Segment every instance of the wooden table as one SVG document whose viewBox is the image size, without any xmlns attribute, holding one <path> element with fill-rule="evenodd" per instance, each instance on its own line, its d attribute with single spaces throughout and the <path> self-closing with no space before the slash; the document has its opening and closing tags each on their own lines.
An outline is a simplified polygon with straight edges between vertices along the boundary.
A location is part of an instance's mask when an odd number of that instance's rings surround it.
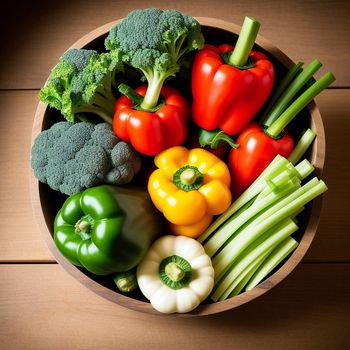
<svg viewBox="0 0 350 350">
<path fill-rule="evenodd" d="M 348 38 L 350 26 L 350 7 L 348 1 L 250 1 L 246 2 L 226 1 L 177 1 L 172 7 L 191 15 L 215 17 L 241 24 L 244 15 L 255 16 L 261 23 L 260 34 L 266 37 L 293 59 L 308 63 L 314 58 L 321 59 L 325 68 L 321 71 L 331 70 L 337 78 L 336 82 L 316 99 L 325 124 L 327 143 L 326 165 L 323 178 L 330 187 L 324 198 L 324 207 L 320 224 L 315 240 L 303 261 L 288 278 L 265 295 L 235 310 L 207 317 L 184 319 L 160 316 L 150 316 L 123 308 L 98 296 L 70 276 L 52 257 L 32 216 L 29 192 L 31 129 L 38 99 L 37 94 L 60 55 L 76 40 L 94 28 L 124 16 L 131 10 L 138 7 L 170 7 L 163 1 L 68 1 L 52 2 L 38 0 L 29 2 L 3 1 L 0 6 L 2 45 L 0 60 L 0 109 L 1 115 L 0 160 L 0 220 L 2 228 L 0 238 L 0 349 L 7 349 L 273 349 L 350 349 L 350 232 L 349 207 L 350 187 L 347 181 L 349 177 L 350 125 L 349 117 L 350 103 L 350 51 Z"/>
</svg>

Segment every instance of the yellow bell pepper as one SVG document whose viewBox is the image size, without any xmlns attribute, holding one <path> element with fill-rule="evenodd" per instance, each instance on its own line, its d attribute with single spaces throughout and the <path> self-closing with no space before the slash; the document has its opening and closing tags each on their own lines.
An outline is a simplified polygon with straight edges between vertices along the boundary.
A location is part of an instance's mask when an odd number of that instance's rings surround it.
<svg viewBox="0 0 350 350">
<path fill-rule="evenodd" d="M 170 223 L 170 229 L 172 233 L 196 238 L 208 227 L 214 215 L 218 215 L 224 212 L 231 204 L 230 180 L 230 174 L 227 165 L 213 154 L 203 149 L 199 148 L 189 150 L 184 147 L 178 146 L 167 149 L 155 157 L 155 164 L 158 168 L 151 174 L 148 184 L 148 190 L 151 198 L 155 206 L 163 213 L 165 217 Z"/>
</svg>

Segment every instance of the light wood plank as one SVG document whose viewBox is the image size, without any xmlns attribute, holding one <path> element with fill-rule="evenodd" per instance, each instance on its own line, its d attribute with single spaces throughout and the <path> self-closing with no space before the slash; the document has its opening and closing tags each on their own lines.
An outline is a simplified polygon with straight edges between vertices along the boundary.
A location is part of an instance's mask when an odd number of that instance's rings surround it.
<svg viewBox="0 0 350 350">
<path fill-rule="evenodd" d="M 1 200 L 0 205 L 0 221 L 2 225 L 0 237 L 0 260 L 5 261 L 20 260 L 52 260 L 51 255 L 44 241 L 44 237 L 39 230 L 32 214 L 29 186 L 30 156 L 31 138 L 31 130 L 37 102 L 37 91 L 17 91 L 15 92 L 0 92 L 0 110 L 2 123 L 0 141 L 0 196 Z"/>
<path fill-rule="evenodd" d="M 125 16 L 133 9 L 149 7 L 174 8 L 190 15 L 197 16 L 220 18 L 240 25 L 245 15 L 255 16 L 261 23 L 260 33 L 296 61 L 302 60 L 308 63 L 316 57 L 324 63 L 325 69 L 333 71 L 338 80 L 332 86 L 350 86 L 350 72 L 347 65 L 350 60 L 350 48 L 347 41 L 350 24 L 350 3 L 345 0 L 328 1 L 312 0 L 285 1 L 269 0 L 262 2 L 241 2 L 226 0 L 218 2 L 206 0 L 192 2 L 184 0 L 168 3 L 159 0 L 151 1 L 143 0 L 122 2 L 106 0 L 96 1 L 60 1 L 60 3 L 37 0 L 21 3 L 21 11 L 17 11 L 17 3 L 6 1 L 2 13 L 6 14 L 0 23 L 5 33 L 1 51 L 6 54 L 0 55 L 0 89 L 39 88 L 43 85 L 51 69 L 56 63 L 61 54 L 77 40 L 95 28 Z"/>
<path fill-rule="evenodd" d="M 129 310 L 109 302 L 96 295 L 72 278 L 58 265 L 0 265 L 0 276 L 2 283 L 0 294 L 0 340 L 2 349 L 112 349 L 242 349 L 335 349 L 339 350 L 346 349 L 349 344 L 348 327 L 348 320 L 350 309 L 350 264 L 323 264 L 321 268 L 319 264 L 304 264 L 291 274 L 289 278 L 260 298 L 236 309 L 220 314 L 193 319 L 163 316 L 148 315 Z"/>
<path fill-rule="evenodd" d="M 28 91 L 14 92 L 0 92 L 0 110 L 2 117 L 2 124 L 0 139 L 0 188 L 1 202 L 0 219 L 2 223 L 2 231 L 0 235 L 0 261 L 34 261 L 53 260 L 44 240 L 44 236 L 39 230 L 32 216 L 29 193 L 29 180 L 30 134 L 37 102 L 37 91 Z M 350 108 L 350 90 L 332 89 L 322 93 L 316 100 L 323 118 L 326 130 L 327 147 L 326 164 L 323 177 L 330 188 L 324 198 L 324 205 L 318 232 L 304 260 L 309 261 L 350 261 L 350 237 L 347 232 L 350 224 L 348 212 L 348 199 L 350 195 L 350 187 L 346 185 L 350 167 L 348 150 L 350 149 L 350 125 L 348 121 L 348 112 Z"/>
<path fill-rule="evenodd" d="M 323 118 L 326 137 L 326 158 L 323 176 L 322 177 L 329 188 L 328 192 L 324 195 L 323 207 L 318 231 L 310 248 L 304 259 L 306 261 L 350 261 L 350 242 L 349 227 L 350 223 L 349 212 L 349 205 L 350 187 L 348 183 L 350 171 L 350 158 L 349 154 L 350 148 L 350 125 L 349 121 L 350 99 L 350 90 L 328 90 L 324 92 L 315 99 Z"/>
</svg>

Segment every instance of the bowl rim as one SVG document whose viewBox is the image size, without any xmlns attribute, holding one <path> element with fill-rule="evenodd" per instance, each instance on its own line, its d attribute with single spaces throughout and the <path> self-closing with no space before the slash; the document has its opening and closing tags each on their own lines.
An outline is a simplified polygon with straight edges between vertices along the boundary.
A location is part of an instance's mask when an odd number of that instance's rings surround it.
<svg viewBox="0 0 350 350">
<path fill-rule="evenodd" d="M 306 253 L 316 233 L 320 218 L 323 195 L 312 201 L 309 220 L 298 247 L 279 269 L 267 279 L 251 290 L 224 301 L 208 304 L 201 304 L 194 311 L 184 314 L 170 314 L 174 316 L 186 317 L 209 315 L 219 313 L 233 309 L 250 301 L 262 295 L 286 278 L 298 265 Z M 102 285 L 87 275 L 78 268 L 67 261 L 61 254 L 56 247 L 45 217 L 42 205 L 41 197 L 40 184 L 31 170 L 30 175 L 30 186 L 31 202 L 33 215 L 50 251 L 58 263 L 71 275 L 84 285 L 97 294 L 123 307 L 148 314 L 163 315 L 154 309 L 149 302 L 141 301 L 116 292 Z M 318 134 L 313 144 L 313 150 L 310 162 L 314 165 L 316 175 L 321 176 L 324 165 L 326 144 L 324 128 L 321 116 L 316 104 L 313 100 L 308 106 L 311 119 L 311 128 Z M 295 64 L 287 55 L 259 34 L 255 43 L 260 46 L 281 63 L 289 69 Z M 91 31 L 79 39 L 67 49 L 83 47 L 92 41 L 108 33 L 111 27 L 123 19 L 119 19 L 103 25 Z M 233 23 L 216 18 L 206 17 L 195 17 L 202 26 L 217 28 L 238 34 L 241 27 Z M 42 130 L 47 105 L 39 101 L 35 114 L 32 130 L 31 146 L 36 137 Z"/>
</svg>

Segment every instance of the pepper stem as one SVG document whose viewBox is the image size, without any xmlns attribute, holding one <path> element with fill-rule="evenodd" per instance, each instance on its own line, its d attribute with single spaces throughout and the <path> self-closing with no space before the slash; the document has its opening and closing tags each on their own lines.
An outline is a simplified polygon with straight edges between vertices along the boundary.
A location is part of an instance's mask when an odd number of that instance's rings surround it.
<svg viewBox="0 0 350 350">
<path fill-rule="evenodd" d="M 251 17 L 245 17 L 245 18 L 235 47 L 229 58 L 229 63 L 236 66 L 243 66 L 247 63 L 250 52 L 253 47 L 260 27 L 260 23 L 255 19 Z"/>
<path fill-rule="evenodd" d="M 75 225 L 75 229 L 77 233 L 84 232 L 82 233 L 87 233 L 89 231 L 90 227 L 90 222 L 84 219 L 80 219 Z"/>
<path fill-rule="evenodd" d="M 197 167 L 188 165 L 186 165 L 176 171 L 173 176 L 173 183 L 181 190 L 188 192 L 194 190 L 198 190 L 202 185 L 204 179 L 203 174 L 199 171 Z"/>
<path fill-rule="evenodd" d="M 83 220 L 83 221 L 78 222 L 75 228 L 79 231 L 82 232 L 87 232 L 89 230 L 90 224 L 88 221 Z"/>
<path fill-rule="evenodd" d="M 87 214 L 79 219 L 76 223 L 75 226 L 75 233 L 81 236 L 83 238 L 81 239 L 86 239 L 90 237 L 90 234 L 91 228 L 93 224 L 93 220 L 89 214 Z"/>
<path fill-rule="evenodd" d="M 236 149 L 239 145 L 235 143 L 233 139 L 223 131 L 219 129 L 213 130 L 214 131 L 209 131 L 202 129 L 199 132 L 199 142 L 202 147 L 208 146 L 212 149 L 214 149 L 224 144 L 224 143 L 228 143 L 231 147 Z"/>
<path fill-rule="evenodd" d="M 181 182 L 187 185 L 191 185 L 195 182 L 197 177 L 196 172 L 192 169 L 186 169 L 181 173 L 180 178 Z"/>
<path fill-rule="evenodd" d="M 130 87 L 129 85 L 122 83 L 118 86 L 118 88 L 119 92 L 129 98 L 129 99 L 133 101 L 134 105 L 138 105 L 137 106 L 141 105 L 142 102 L 144 98 Z"/>
</svg>

